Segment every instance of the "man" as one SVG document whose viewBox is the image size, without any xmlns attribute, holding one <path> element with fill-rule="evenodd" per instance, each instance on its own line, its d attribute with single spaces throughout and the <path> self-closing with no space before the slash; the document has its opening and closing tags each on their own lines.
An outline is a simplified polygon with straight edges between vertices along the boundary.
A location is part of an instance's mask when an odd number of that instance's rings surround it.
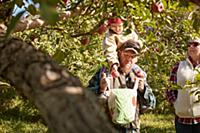
<svg viewBox="0 0 200 133">
<path fill-rule="evenodd" d="M 176 89 L 172 90 L 174 89 L 171 88 L 166 91 L 166 96 L 168 101 L 174 106 L 175 110 L 175 125 L 176 133 L 200 133 L 200 104 L 198 101 L 197 103 L 194 101 L 198 100 L 198 96 L 191 92 L 194 91 L 199 91 L 200 87 L 196 85 L 195 87 L 195 80 L 196 75 L 200 72 L 200 39 L 193 39 L 195 40 L 190 40 L 188 43 L 188 56 L 185 60 L 181 61 L 175 65 L 171 71 L 170 80 L 171 83 L 180 86 L 178 90 Z M 189 88 L 184 85 L 186 85 L 188 81 L 192 83 L 194 83 L 192 87 L 191 85 Z"/>
<path fill-rule="evenodd" d="M 122 19 L 118 18 L 110 18 L 108 21 L 108 31 L 105 36 L 104 38 L 103 45 L 103 50 L 106 58 L 111 70 L 111 75 L 115 77 L 118 77 L 119 73 L 117 70 L 119 65 L 118 57 L 117 53 L 117 49 L 119 48 L 121 44 L 127 40 L 131 39 L 136 40 L 138 40 L 138 35 L 133 31 L 127 35 L 125 35 L 124 30 L 123 23 L 124 23 Z M 142 43 L 140 40 L 140 44 L 142 45 Z"/>
<path fill-rule="evenodd" d="M 133 88 L 135 82 L 137 78 L 140 79 L 137 88 L 137 100 L 136 109 L 135 120 L 125 125 L 113 124 L 119 133 L 138 133 L 140 132 L 140 128 L 139 113 L 145 109 L 150 108 L 152 108 L 151 109 L 155 107 L 155 98 L 150 87 L 148 85 L 146 81 L 147 74 L 135 63 L 137 62 L 139 53 L 141 48 L 139 43 L 132 40 L 127 40 L 129 41 L 124 42 L 120 48 L 118 48 L 119 66 L 118 70 L 120 75 L 116 78 L 114 78 L 108 82 L 106 74 L 107 75 L 111 75 L 107 72 L 106 72 L 105 68 L 100 69 L 93 77 L 89 82 L 89 89 L 96 93 L 98 97 L 103 97 L 106 101 L 104 105 L 106 112 L 108 108 L 107 104 L 107 98 L 109 97 L 106 92 L 109 88 L 113 89 L 118 88 Z"/>
</svg>

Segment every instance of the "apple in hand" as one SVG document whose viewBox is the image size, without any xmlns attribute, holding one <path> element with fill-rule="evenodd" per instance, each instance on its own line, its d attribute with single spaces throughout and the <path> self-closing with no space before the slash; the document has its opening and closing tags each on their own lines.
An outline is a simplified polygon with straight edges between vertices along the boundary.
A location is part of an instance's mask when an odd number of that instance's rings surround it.
<svg viewBox="0 0 200 133">
<path fill-rule="evenodd" d="M 144 78 L 145 76 L 143 72 L 139 70 L 137 70 L 136 73 L 137 76 L 141 78 Z"/>
</svg>

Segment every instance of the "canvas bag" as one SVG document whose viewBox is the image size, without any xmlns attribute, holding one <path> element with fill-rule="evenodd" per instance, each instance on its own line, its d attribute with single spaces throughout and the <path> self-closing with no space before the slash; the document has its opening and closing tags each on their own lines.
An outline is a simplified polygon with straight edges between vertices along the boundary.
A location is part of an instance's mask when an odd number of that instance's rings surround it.
<svg viewBox="0 0 200 133">
<path fill-rule="evenodd" d="M 110 114 L 112 118 L 112 122 L 116 124 L 125 125 L 129 123 L 130 123 L 135 120 L 136 109 L 137 103 L 137 91 L 139 80 L 139 78 L 137 78 L 134 85 L 133 89 L 124 88 L 120 88 L 110 89 L 108 100 L 108 106 L 110 113 Z"/>
</svg>

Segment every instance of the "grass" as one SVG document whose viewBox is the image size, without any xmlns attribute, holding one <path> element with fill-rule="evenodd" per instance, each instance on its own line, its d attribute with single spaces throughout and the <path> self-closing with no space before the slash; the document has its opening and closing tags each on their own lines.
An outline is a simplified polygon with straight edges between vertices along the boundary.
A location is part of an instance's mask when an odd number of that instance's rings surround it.
<svg viewBox="0 0 200 133">
<path fill-rule="evenodd" d="M 174 123 L 174 119 L 173 115 L 161 114 L 145 114 L 141 115 L 141 133 L 175 133 Z"/>
<path fill-rule="evenodd" d="M 47 131 L 47 127 L 43 124 L 44 122 L 41 118 L 39 114 L 40 113 L 34 113 L 36 112 L 29 113 L 24 110 L 20 110 L 20 108 L 16 107 L 14 108 L 8 108 L 6 111 L 0 112 L 0 133 L 46 133 Z M 36 109 L 31 109 L 34 110 Z"/>
<path fill-rule="evenodd" d="M 32 103 L 30 103 L 30 101 L 17 95 L 15 90 L 9 90 L 4 88 L 0 88 L 0 133 L 46 133 L 47 131 L 47 127 L 43 124 L 44 122 L 41 118 L 38 111 Z"/>
<path fill-rule="evenodd" d="M 0 125 L 0 133 L 43 133 L 47 132 L 47 128 L 41 123 L 39 122 L 35 122 L 35 123 L 19 120 L 21 119 L 16 120 L 11 118 L 11 119 L 4 120 L 4 119 L 2 120 L 1 118 Z"/>
<path fill-rule="evenodd" d="M 0 91 L 0 133 L 48 133 L 48 130 L 43 120 L 39 114 L 38 110 L 35 108 L 33 104 L 28 101 L 28 100 L 18 96 L 15 91 L 5 91 L 7 90 L 1 88 Z M 145 114 L 141 115 L 141 133 L 175 133 L 174 125 L 173 120 L 173 115 L 161 114 L 157 114 L 147 113 L 149 114 Z"/>
<path fill-rule="evenodd" d="M 28 116 L 27 114 L 23 114 L 25 115 L 24 118 L 22 118 L 10 115 L 5 114 L 0 116 L 0 133 L 47 133 L 47 128 L 43 123 L 40 117 L 36 116 Z M 145 114 L 141 116 L 141 133 L 175 133 L 175 131 L 173 121 L 173 115 L 155 114 Z"/>
</svg>

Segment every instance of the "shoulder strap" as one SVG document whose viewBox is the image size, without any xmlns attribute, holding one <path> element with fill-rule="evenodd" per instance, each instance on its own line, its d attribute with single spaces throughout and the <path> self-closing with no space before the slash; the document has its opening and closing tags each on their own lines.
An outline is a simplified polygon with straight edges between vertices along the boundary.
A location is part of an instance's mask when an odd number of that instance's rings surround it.
<svg viewBox="0 0 200 133">
<path fill-rule="evenodd" d="M 121 88 L 126 88 L 127 87 L 126 82 L 125 76 L 124 75 L 120 75 L 118 78 L 120 85 Z"/>
<path fill-rule="evenodd" d="M 136 78 L 133 88 L 135 90 L 137 90 L 139 85 L 139 80 L 141 79 L 137 78 Z"/>
<path fill-rule="evenodd" d="M 119 87 L 124 88 L 126 88 L 126 84 L 125 77 L 124 78 L 121 76 L 120 76 L 116 78 L 111 77 L 110 79 L 109 77 L 109 82 L 110 86 L 109 84 L 110 89 L 119 88 Z"/>
<path fill-rule="evenodd" d="M 125 76 L 120 76 L 117 78 L 110 78 L 110 84 L 109 82 L 110 86 L 110 89 L 119 88 L 117 87 L 126 88 L 127 87 L 126 84 Z M 137 90 L 139 85 L 139 82 L 140 78 L 136 78 L 135 81 L 133 88 L 133 89 Z"/>
</svg>

